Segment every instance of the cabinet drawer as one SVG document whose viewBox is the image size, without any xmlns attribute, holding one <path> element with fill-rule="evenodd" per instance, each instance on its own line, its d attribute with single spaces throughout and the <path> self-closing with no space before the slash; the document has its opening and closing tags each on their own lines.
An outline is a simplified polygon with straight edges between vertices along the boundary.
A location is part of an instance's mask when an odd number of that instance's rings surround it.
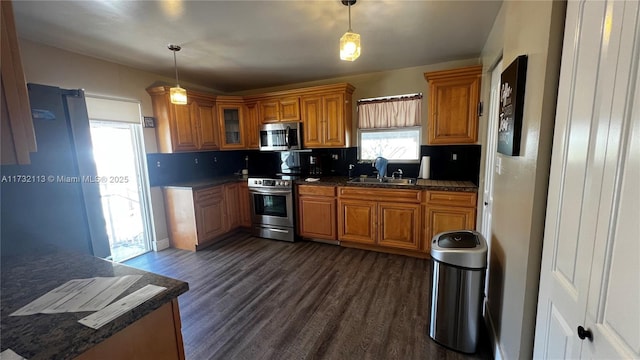
<svg viewBox="0 0 640 360">
<path fill-rule="evenodd" d="M 327 186 L 305 185 L 298 185 L 298 195 L 309 195 L 322 196 L 335 197 L 335 187 L 331 186 Z"/>
<path fill-rule="evenodd" d="M 471 207 L 475 208 L 476 204 L 477 194 L 472 192 L 441 191 L 435 191 L 427 190 L 425 198 L 426 198 L 426 202 L 430 205 L 444 205 L 448 206 Z"/>
<path fill-rule="evenodd" d="M 338 193 L 341 198 L 350 198 L 366 200 L 402 202 L 406 202 L 419 203 L 421 200 L 421 191 L 417 190 L 391 189 L 368 188 L 360 187 L 339 187 Z"/>
<path fill-rule="evenodd" d="M 199 190 L 194 191 L 194 198 L 196 203 L 213 199 L 218 198 L 223 198 L 223 191 L 222 193 L 223 187 L 221 186 L 214 186 L 216 187 L 211 187 Z"/>
</svg>

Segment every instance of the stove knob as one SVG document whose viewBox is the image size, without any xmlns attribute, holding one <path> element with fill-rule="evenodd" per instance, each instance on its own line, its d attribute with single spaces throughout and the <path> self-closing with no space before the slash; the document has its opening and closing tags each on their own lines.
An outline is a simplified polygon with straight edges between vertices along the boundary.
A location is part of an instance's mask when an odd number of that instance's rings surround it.
<svg viewBox="0 0 640 360">
<path fill-rule="evenodd" d="M 289 186 L 289 181 L 284 181 L 283 184 L 285 186 Z"/>
<path fill-rule="evenodd" d="M 282 184 L 282 181 L 278 180 L 277 182 L 276 180 L 276 185 L 279 186 L 283 185 Z"/>
</svg>

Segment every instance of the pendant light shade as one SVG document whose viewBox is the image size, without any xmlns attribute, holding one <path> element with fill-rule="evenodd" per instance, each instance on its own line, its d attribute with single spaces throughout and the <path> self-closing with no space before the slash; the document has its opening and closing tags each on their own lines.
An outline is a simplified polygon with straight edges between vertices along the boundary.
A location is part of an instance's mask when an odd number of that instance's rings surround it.
<svg viewBox="0 0 640 360">
<path fill-rule="evenodd" d="M 349 10 L 349 26 L 348 30 L 340 39 L 340 60 L 352 61 L 356 60 L 360 55 L 361 50 L 360 39 L 360 35 L 352 31 L 351 26 L 351 16 L 350 9 L 351 5 L 355 4 L 357 0 L 342 0 L 343 5 L 348 6 Z"/>
<path fill-rule="evenodd" d="M 179 86 L 179 84 L 176 55 L 176 52 L 181 50 L 181 47 L 177 45 L 172 45 L 168 45 L 169 50 L 173 51 L 174 57 L 174 66 L 176 77 L 176 86 L 171 88 L 170 89 L 170 101 L 174 104 L 183 105 L 187 104 L 187 91 Z"/>
</svg>

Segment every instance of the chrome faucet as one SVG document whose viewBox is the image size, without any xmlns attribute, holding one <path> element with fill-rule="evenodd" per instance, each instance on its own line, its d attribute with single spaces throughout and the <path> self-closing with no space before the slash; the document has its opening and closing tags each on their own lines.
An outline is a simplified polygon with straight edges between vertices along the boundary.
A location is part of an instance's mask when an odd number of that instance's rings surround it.
<svg viewBox="0 0 640 360">
<path fill-rule="evenodd" d="M 402 169 L 398 169 L 397 171 L 392 172 L 392 179 L 396 179 L 395 178 L 396 173 L 398 175 L 398 179 L 402 179 L 403 172 Z"/>
</svg>

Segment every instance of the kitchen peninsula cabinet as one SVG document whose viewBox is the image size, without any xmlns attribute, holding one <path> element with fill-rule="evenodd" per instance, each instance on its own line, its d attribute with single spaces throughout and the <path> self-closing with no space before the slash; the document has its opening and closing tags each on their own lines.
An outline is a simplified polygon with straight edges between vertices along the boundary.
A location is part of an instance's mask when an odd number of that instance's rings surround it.
<svg viewBox="0 0 640 360">
<path fill-rule="evenodd" d="M 218 113 L 219 127 L 221 135 L 220 141 L 221 149 L 227 149 L 236 150 L 245 148 L 245 134 L 243 113 L 244 107 L 243 101 L 241 97 L 223 97 L 219 96 L 216 101 Z"/>
<path fill-rule="evenodd" d="M 337 241 L 337 231 L 336 220 L 337 216 L 336 193 L 336 188 L 333 186 L 298 185 L 298 235 L 305 238 L 320 240 Z"/>
<path fill-rule="evenodd" d="M 421 208 L 420 204 L 422 192 L 418 190 L 390 189 L 355 187 L 338 187 L 338 237 L 342 245 L 359 244 L 391 249 L 414 251 L 420 250 L 420 228 Z M 376 249 L 371 246 L 367 249 Z"/>
<path fill-rule="evenodd" d="M 208 245 L 218 237 L 224 234 L 227 230 L 224 185 L 194 190 L 188 187 L 181 188 L 175 187 L 164 187 L 165 207 L 170 237 L 170 242 L 172 247 L 193 251 Z"/>
<path fill-rule="evenodd" d="M 305 147 L 314 148 L 349 147 L 352 119 L 352 95 L 354 87 L 349 84 L 338 84 L 322 88 L 318 88 L 311 93 L 301 97 L 302 116 L 304 137 L 303 144 Z"/>
<path fill-rule="evenodd" d="M 478 110 L 482 69 L 481 65 L 441 71 L 428 72 L 424 74 L 425 78 L 429 83 L 428 118 L 428 143 L 432 145 L 477 143 L 478 126 Z"/>
<path fill-rule="evenodd" d="M 216 98 L 212 95 L 188 91 L 188 105 L 178 105 L 170 103 L 170 86 L 160 86 L 146 89 L 152 99 L 153 110 L 156 121 L 156 135 L 160 152 L 167 153 L 190 151 L 219 150 L 219 125 L 217 124 L 215 106 Z"/>
<path fill-rule="evenodd" d="M 292 96 L 283 96 L 279 97 L 265 98 L 260 101 L 260 121 L 262 124 L 292 121 L 300 121 L 300 113 L 299 96 L 294 95 Z"/>
<path fill-rule="evenodd" d="M 477 194 L 472 192 L 438 191 L 434 191 L 426 190 L 424 196 L 425 201 L 424 210 L 423 229 L 424 233 L 423 252 L 430 252 L 430 246 L 432 238 L 437 234 L 444 231 L 459 230 L 474 230 L 475 228 Z"/>
</svg>

